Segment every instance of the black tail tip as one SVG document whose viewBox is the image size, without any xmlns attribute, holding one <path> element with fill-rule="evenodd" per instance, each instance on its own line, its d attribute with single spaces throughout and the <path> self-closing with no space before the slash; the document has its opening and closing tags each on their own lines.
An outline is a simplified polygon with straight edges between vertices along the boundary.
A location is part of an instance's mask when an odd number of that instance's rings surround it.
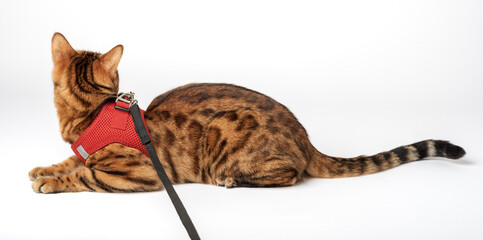
<svg viewBox="0 0 483 240">
<path fill-rule="evenodd" d="M 465 150 L 461 147 L 456 145 L 450 144 L 452 143 L 447 143 L 446 149 L 445 150 L 445 154 L 447 158 L 454 159 L 458 159 L 462 157 L 466 154 Z"/>
</svg>

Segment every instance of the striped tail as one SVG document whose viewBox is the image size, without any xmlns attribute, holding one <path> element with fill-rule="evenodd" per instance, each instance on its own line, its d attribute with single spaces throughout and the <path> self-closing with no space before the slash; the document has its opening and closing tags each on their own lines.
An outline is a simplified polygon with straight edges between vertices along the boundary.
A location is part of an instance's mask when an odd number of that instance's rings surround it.
<svg viewBox="0 0 483 240">
<path fill-rule="evenodd" d="M 311 176 L 323 178 L 335 178 L 359 176 L 378 172 L 393 168 L 402 164 L 419 160 L 429 157 L 443 157 L 451 159 L 458 159 L 465 155 L 464 149 L 447 141 L 437 140 L 427 140 L 408 145 L 399 147 L 389 151 L 376 154 L 372 156 L 361 156 L 353 158 L 339 158 L 327 156 L 318 152 L 308 165 L 306 171 Z"/>
</svg>

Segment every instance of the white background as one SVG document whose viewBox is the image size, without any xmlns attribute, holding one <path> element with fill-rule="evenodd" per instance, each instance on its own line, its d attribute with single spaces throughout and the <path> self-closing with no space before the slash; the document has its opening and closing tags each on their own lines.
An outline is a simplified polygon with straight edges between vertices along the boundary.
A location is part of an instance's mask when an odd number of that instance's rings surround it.
<svg viewBox="0 0 483 240">
<path fill-rule="evenodd" d="M 203 239 L 483 239 L 482 137 L 483 133 L 483 1 L 155 1 L 11 1 L 1 0 L 0 5 L 0 91 L 1 95 L 0 142 L 0 239 L 187 239 L 186 234 L 165 192 L 129 194 L 72 193 L 45 195 L 33 193 L 27 174 L 32 167 L 56 163 L 71 155 L 70 146 L 61 140 L 53 100 L 51 76 L 50 40 L 55 31 L 63 32 L 74 48 L 105 52 L 120 43 L 126 47 L 119 68 L 122 90 L 135 92 L 143 109 L 158 95 L 174 87 L 193 82 L 226 82 L 238 84 L 267 94 L 289 107 L 309 132 L 313 144 L 323 153 L 344 157 L 375 153 L 428 138 L 449 140 L 465 148 L 468 154 L 459 162 L 440 159 L 412 163 L 381 173 L 368 176 L 342 179 L 308 179 L 294 187 L 261 189 L 231 189 L 199 184 L 177 185 L 177 190 Z"/>
</svg>

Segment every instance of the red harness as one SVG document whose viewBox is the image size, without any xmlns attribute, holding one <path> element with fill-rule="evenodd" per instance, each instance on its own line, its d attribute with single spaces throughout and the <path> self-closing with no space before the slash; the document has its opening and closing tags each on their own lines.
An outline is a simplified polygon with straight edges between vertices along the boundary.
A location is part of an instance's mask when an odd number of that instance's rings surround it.
<svg viewBox="0 0 483 240">
<path fill-rule="evenodd" d="M 138 149 L 149 157 L 157 174 L 170 198 L 190 238 L 199 240 L 200 238 L 188 214 L 175 190 L 158 157 L 154 146 L 149 135 L 144 116 L 144 111 L 139 109 L 137 102 L 134 98 L 134 92 L 128 93 L 120 93 L 115 102 L 109 102 L 103 105 L 100 111 L 94 120 L 71 147 L 79 159 L 85 163 L 87 158 L 92 154 L 110 143 L 120 143 L 126 146 Z"/>
<path fill-rule="evenodd" d="M 141 151 L 148 156 L 149 156 L 145 146 L 141 142 L 135 128 L 132 116 L 129 112 L 121 109 L 125 109 L 129 110 L 129 104 L 118 100 L 116 103 L 112 102 L 105 103 L 100 111 L 94 120 L 82 134 L 71 146 L 72 149 L 78 158 L 85 163 L 87 158 L 92 154 L 109 144 L 114 143 L 119 143 L 129 147 L 135 148 Z M 144 117 L 144 111 L 140 110 L 143 121 L 146 127 L 146 124 Z M 115 108 L 116 105 L 119 108 Z"/>
</svg>

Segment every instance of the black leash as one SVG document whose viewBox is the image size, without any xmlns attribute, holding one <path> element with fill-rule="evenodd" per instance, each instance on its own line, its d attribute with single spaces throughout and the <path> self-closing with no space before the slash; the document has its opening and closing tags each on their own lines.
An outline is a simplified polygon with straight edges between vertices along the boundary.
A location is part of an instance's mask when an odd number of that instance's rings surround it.
<svg viewBox="0 0 483 240">
<path fill-rule="evenodd" d="M 185 208 L 175 190 L 162 165 L 159 160 L 158 156 L 148 133 L 145 125 L 142 119 L 139 107 L 136 100 L 134 100 L 133 93 L 130 94 L 131 99 L 128 100 L 130 104 L 129 111 L 133 118 L 135 129 L 137 133 L 140 138 L 141 142 L 146 148 L 148 152 L 150 158 L 164 187 L 168 194 L 183 224 L 189 235 L 192 240 L 199 240 L 200 238 Z M 122 98 L 122 95 L 118 99 Z"/>
</svg>

